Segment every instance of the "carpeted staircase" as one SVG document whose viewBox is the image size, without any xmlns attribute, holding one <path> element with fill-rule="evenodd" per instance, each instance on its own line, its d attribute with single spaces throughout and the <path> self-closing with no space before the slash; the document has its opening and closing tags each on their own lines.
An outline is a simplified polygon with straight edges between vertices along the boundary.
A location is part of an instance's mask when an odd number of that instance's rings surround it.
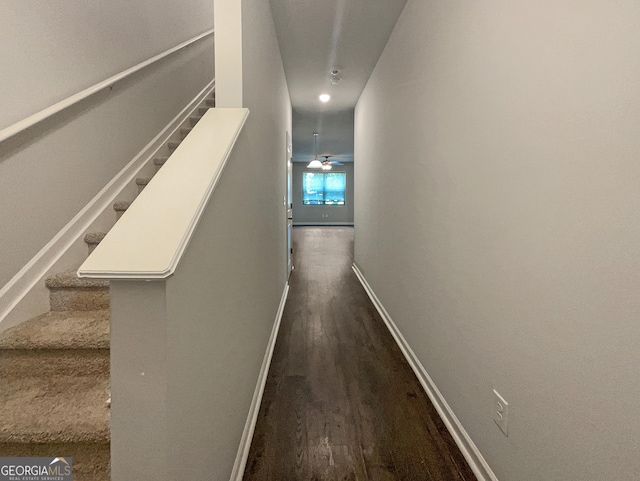
<svg viewBox="0 0 640 481">
<path fill-rule="evenodd" d="M 27 456 L 73 457 L 73 480 L 78 481 L 105 481 L 109 479 L 110 447 L 109 408 L 109 354 L 110 334 L 109 311 L 109 282 L 105 281 L 78 278 L 74 270 L 53 275 L 45 280 L 50 293 L 50 311 L 6 331 L 0 335 L 0 457 Z M 179 130 L 179 139 L 169 141 L 165 149 L 171 154 L 209 107 L 213 107 L 215 101 L 212 95 L 197 109 L 198 115 L 190 117 L 189 125 Z M 84 237 L 90 253 L 104 237 L 105 233 L 91 232 Z M 132 202 L 118 201 L 113 204 L 118 219 Z M 136 179 L 139 192 L 150 182 L 150 176 Z M 164 165 L 168 157 L 154 158 L 156 172 Z"/>
</svg>

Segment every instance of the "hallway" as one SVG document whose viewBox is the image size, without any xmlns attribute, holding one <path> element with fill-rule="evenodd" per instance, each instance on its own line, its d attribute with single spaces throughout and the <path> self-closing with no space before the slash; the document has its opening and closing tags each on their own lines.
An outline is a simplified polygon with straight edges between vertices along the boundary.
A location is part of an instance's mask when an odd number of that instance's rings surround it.
<svg viewBox="0 0 640 481">
<path fill-rule="evenodd" d="M 278 337 L 244 477 L 244 481 L 398 480 L 435 481 L 476 479 L 352 270 L 354 229 L 349 227 L 296 227 L 293 232 L 295 269 L 290 279 L 290 291 Z"/>
</svg>

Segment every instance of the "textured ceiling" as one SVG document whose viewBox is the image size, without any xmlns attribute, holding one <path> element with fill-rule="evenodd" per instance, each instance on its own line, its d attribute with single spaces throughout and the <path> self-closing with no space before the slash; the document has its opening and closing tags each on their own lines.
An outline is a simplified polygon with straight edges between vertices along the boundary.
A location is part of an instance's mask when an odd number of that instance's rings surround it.
<svg viewBox="0 0 640 481">
<path fill-rule="evenodd" d="M 308 162 L 313 156 L 313 132 L 318 131 L 318 154 L 334 154 L 347 161 L 353 160 L 353 109 L 374 67 L 407 0 L 270 0 L 293 108 L 293 160 Z M 332 86 L 329 70 L 334 67 L 342 68 L 342 82 Z M 317 97 L 322 93 L 328 93 L 333 98 L 326 104 L 322 104 Z"/>
</svg>

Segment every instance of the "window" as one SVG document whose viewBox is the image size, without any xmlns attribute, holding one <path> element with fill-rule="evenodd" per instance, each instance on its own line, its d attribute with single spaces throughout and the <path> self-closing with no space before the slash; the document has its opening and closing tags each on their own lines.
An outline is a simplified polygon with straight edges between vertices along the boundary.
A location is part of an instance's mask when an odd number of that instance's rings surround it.
<svg viewBox="0 0 640 481">
<path fill-rule="evenodd" d="M 346 172 L 303 172 L 303 205 L 345 205 L 346 176 Z"/>
</svg>

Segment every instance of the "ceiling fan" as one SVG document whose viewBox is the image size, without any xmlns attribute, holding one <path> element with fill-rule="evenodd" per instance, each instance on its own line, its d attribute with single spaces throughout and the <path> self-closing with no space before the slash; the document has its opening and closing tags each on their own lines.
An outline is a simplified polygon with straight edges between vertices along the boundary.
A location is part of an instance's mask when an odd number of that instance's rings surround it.
<svg viewBox="0 0 640 481">
<path fill-rule="evenodd" d="M 345 164 L 336 160 L 330 161 L 329 158 L 334 156 L 331 155 L 320 155 L 326 159 L 321 162 L 322 164 L 322 168 L 325 170 L 330 170 L 332 165 L 341 166 Z"/>
<path fill-rule="evenodd" d="M 328 159 L 334 155 L 320 155 L 326 159 L 323 161 L 319 161 L 317 153 L 317 138 L 319 134 L 316 132 L 314 132 L 314 159 L 308 164 L 308 168 L 327 170 L 331 170 L 333 165 L 344 165 L 343 163 L 336 161 L 331 161 Z"/>
</svg>

